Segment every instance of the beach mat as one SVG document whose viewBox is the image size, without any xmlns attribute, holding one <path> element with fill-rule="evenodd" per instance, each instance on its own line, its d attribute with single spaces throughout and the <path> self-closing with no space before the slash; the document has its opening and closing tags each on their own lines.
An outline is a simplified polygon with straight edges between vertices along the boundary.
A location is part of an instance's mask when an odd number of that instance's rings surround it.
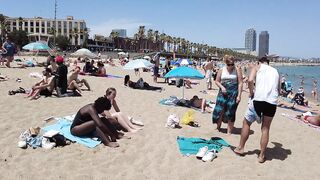
<svg viewBox="0 0 320 180">
<path fill-rule="evenodd" d="M 52 125 L 47 126 L 41 129 L 47 132 L 51 130 L 59 131 L 59 134 L 63 135 L 66 138 L 70 140 L 86 146 L 90 148 L 93 148 L 100 144 L 102 142 L 93 139 L 89 137 L 81 137 L 73 136 L 70 131 L 70 127 L 72 123 L 73 122 L 69 120 L 72 119 L 71 116 L 67 116 L 66 118 L 55 118 L 59 121 L 58 122 Z"/>
<path fill-rule="evenodd" d="M 178 136 L 177 139 L 177 141 L 181 154 L 188 156 L 193 154 L 197 154 L 197 153 L 201 147 L 207 146 L 209 150 L 213 149 L 213 148 L 218 152 L 222 150 L 223 146 L 227 147 L 231 146 L 223 139 L 218 137 L 212 137 L 212 138 L 208 140 L 201 138 L 190 138 Z"/>
<path fill-rule="evenodd" d="M 309 123 L 307 123 L 291 115 L 284 113 L 280 114 L 290 120 L 292 120 L 304 125 L 312 128 L 320 132 L 320 127 L 318 126 L 313 125 Z"/>
</svg>

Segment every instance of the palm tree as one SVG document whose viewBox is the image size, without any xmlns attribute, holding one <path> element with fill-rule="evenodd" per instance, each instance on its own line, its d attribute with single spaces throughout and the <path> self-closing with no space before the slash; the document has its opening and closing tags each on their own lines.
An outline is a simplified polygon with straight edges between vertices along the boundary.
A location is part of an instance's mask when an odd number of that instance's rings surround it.
<svg viewBox="0 0 320 180">
<path fill-rule="evenodd" d="M 110 39 L 111 37 L 113 41 L 115 44 L 115 48 L 119 48 L 119 40 L 118 36 L 119 38 L 119 33 L 117 32 L 112 31 L 110 34 Z"/>
<path fill-rule="evenodd" d="M 22 31 L 23 19 L 24 18 L 20 17 L 18 18 L 19 26 L 19 30 L 21 30 Z"/>
<path fill-rule="evenodd" d="M 153 30 L 151 29 L 150 28 L 147 32 L 147 48 L 145 49 L 151 49 L 151 43 L 152 43 L 154 38 L 153 34 Z"/>
<path fill-rule="evenodd" d="M 0 31 L 1 37 L 0 41 L 1 39 L 1 44 L 3 43 L 4 37 L 5 36 L 7 32 L 8 26 L 6 19 L 6 18 L 7 17 L 2 14 L 0 14 Z"/>
<path fill-rule="evenodd" d="M 159 35 L 159 31 L 157 30 L 155 30 L 154 33 L 154 40 L 155 46 L 153 50 L 158 51 L 159 47 L 158 48 L 159 44 L 159 37 L 160 39 Z"/>
<path fill-rule="evenodd" d="M 78 40 L 79 34 L 78 28 L 74 27 L 76 28 L 73 28 L 72 33 L 71 33 L 73 38 L 76 40 L 74 42 L 75 48 L 78 44 Z"/>
<path fill-rule="evenodd" d="M 144 45 L 145 33 L 145 26 L 139 26 L 138 35 L 139 45 L 139 49 L 144 49 Z"/>
<path fill-rule="evenodd" d="M 164 50 L 164 45 L 166 38 L 166 34 L 165 33 L 161 33 L 160 36 L 160 46 L 159 51 Z"/>
</svg>

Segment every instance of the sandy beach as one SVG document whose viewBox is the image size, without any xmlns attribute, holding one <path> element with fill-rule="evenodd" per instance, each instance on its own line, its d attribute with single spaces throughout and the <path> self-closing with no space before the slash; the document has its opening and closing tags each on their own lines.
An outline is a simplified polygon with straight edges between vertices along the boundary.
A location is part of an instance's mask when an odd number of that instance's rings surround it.
<svg viewBox="0 0 320 180">
<path fill-rule="evenodd" d="M 230 148 L 225 148 L 217 154 L 218 158 L 206 163 L 196 159 L 194 155 L 187 157 L 182 156 L 178 149 L 177 136 L 192 137 L 198 137 L 208 139 L 212 137 L 221 137 L 231 145 L 235 146 L 239 143 L 243 117 L 247 106 L 248 94 L 244 92 L 242 96 L 242 100 L 238 108 L 234 134 L 228 136 L 225 131 L 217 132 L 211 122 L 211 113 L 202 114 L 199 110 L 195 112 L 195 119 L 202 126 L 197 128 L 183 125 L 181 129 L 169 129 L 164 127 L 167 118 L 171 113 L 175 113 L 181 118 L 188 108 L 165 106 L 159 104 L 159 100 L 174 95 L 181 97 L 183 89 L 163 83 L 153 84 L 151 73 L 140 73 L 144 80 L 152 85 L 164 87 L 165 91 L 160 92 L 136 90 L 125 87 L 122 78 L 105 78 L 86 76 L 80 77 L 87 79 L 93 91 L 83 91 L 83 97 L 68 97 L 64 98 L 50 97 L 31 101 L 27 99 L 25 94 L 8 95 L 8 90 L 14 90 L 20 87 L 29 88 L 40 79 L 29 77 L 30 72 L 41 72 L 43 68 L 35 67 L 26 69 L 8 68 L 0 68 L 0 73 L 9 77 L 8 81 L 0 82 L 0 117 L 1 121 L 0 128 L 0 144 L 1 148 L 0 159 L 0 169 L 1 179 L 138 179 L 316 179 L 320 177 L 319 165 L 320 153 L 320 131 L 281 116 L 282 112 L 292 115 L 300 113 L 290 110 L 279 108 L 271 126 L 270 139 L 267 151 L 267 161 L 263 164 L 258 164 L 257 157 L 260 147 L 260 124 L 253 123 L 251 134 L 245 148 L 247 155 L 243 157 L 236 156 Z M 31 127 L 43 127 L 52 123 L 47 123 L 42 120 L 50 116 L 59 117 L 75 114 L 80 107 L 92 102 L 98 97 L 103 96 L 108 87 L 113 87 L 117 89 L 117 101 L 121 111 L 145 123 L 144 129 L 134 134 L 126 133 L 133 138 L 119 140 L 120 147 L 114 149 L 100 145 L 92 149 L 76 143 L 70 145 L 49 150 L 40 148 L 34 149 L 30 148 L 24 149 L 17 148 L 18 136 L 25 130 Z M 185 97 L 190 98 L 194 95 L 214 101 L 218 92 L 217 87 L 208 94 L 200 93 L 206 88 L 205 80 L 201 80 L 199 84 L 185 90 Z M 125 70 L 119 67 L 107 67 L 107 74 L 122 76 L 130 74 L 132 80 L 138 80 L 138 76 L 134 76 L 134 71 Z M 16 82 L 17 78 L 21 78 L 22 82 Z M 221 127 L 225 130 L 226 124 Z"/>
</svg>

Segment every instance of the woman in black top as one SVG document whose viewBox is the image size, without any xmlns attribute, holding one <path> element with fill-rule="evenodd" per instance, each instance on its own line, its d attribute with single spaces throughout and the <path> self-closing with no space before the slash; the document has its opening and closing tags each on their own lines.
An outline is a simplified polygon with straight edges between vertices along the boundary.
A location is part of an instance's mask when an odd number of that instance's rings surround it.
<svg viewBox="0 0 320 180">
<path fill-rule="evenodd" d="M 100 97 L 93 103 L 86 105 L 83 107 L 78 111 L 70 128 L 71 134 L 75 136 L 85 136 L 90 134 L 95 131 L 96 131 L 103 144 L 110 147 L 118 147 L 119 145 L 120 144 L 116 143 L 116 139 L 119 138 L 119 135 L 110 122 L 105 118 L 101 118 L 100 119 L 99 114 L 103 113 L 105 110 L 109 110 L 111 109 L 111 105 L 110 101 L 106 98 L 102 97 Z M 110 140 L 109 138 L 110 135 Z"/>
</svg>

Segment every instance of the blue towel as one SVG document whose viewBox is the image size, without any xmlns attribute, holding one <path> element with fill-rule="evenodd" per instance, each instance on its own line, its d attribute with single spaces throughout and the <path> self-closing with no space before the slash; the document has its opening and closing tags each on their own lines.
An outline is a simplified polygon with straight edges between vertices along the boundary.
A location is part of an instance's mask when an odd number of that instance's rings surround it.
<svg viewBox="0 0 320 180">
<path fill-rule="evenodd" d="M 217 137 L 214 137 L 209 140 L 204 139 L 200 138 L 189 138 L 177 136 L 177 142 L 179 146 L 180 152 L 184 155 L 198 154 L 197 153 L 201 147 L 207 146 L 209 150 L 213 149 L 214 148 L 217 152 L 221 151 L 223 146 L 229 147 L 230 146 L 226 141 L 221 138 Z"/>
<path fill-rule="evenodd" d="M 66 138 L 72 141 L 76 141 L 76 142 L 84 145 L 88 147 L 93 148 L 100 144 L 102 142 L 100 141 L 94 140 L 88 137 L 83 137 L 73 136 L 70 131 L 70 127 L 72 123 L 73 122 L 62 118 L 60 118 L 56 124 L 50 125 L 41 129 L 43 129 L 45 131 L 55 130 L 60 132 L 58 133 L 62 135 Z"/>
<path fill-rule="evenodd" d="M 124 78 L 124 77 L 116 75 L 108 74 L 107 73 L 106 77 L 115 78 Z"/>
</svg>

